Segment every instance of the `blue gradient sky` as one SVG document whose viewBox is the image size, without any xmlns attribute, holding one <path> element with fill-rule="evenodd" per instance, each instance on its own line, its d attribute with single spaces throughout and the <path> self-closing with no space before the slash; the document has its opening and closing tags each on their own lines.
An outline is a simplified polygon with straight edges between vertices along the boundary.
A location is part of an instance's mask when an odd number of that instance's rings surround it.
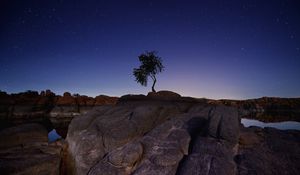
<svg viewBox="0 0 300 175">
<path fill-rule="evenodd" d="M 11 93 L 29 90 L 42 90 L 49 89 L 61 95 L 65 91 L 93 96 L 102 94 L 119 96 L 130 93 L 137 94 L 141 93 L 145 94 L 150 91 L 150 87 L 144 87 L 136 83 L 131 70 L 139 65 L 137 56 L 146 50 L 157 50 L 162 58 L 166 68 L 164 72 L 158 76 L 157 90 L 170 90 L 175 91 L 185 96 L 240 99 L 268 96 L 291 97 L 300 97 L 300 1 L 294 0 L 277 0 L 263 1 L 259 0 L 197 1 L 181 0 L 151 1 L 147 0 L 115 1 L 69 1 L 65 0 L 55 1 L 29 1 L 3 0 L 0 4 L 1 11 L 0 46 L 0 90 Z"/>
</svg>

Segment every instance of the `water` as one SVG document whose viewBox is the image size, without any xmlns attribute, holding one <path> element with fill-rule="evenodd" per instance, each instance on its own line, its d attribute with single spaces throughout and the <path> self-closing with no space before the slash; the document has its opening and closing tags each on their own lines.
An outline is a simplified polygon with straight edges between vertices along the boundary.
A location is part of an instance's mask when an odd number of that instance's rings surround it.
<svg viewBox="0 0 300 175">
<path fill-rule="evenodd" d="M 53 130 L 51 130 L 48 134 L 48 138 L 49 142 L 52 142 L 62 138 L 60 135 L 59 136 L 54 128 Z"/>
<path fill-rule="evenodd" d="M 241 119 L 241 123 L 246 127 L 252 126 L 256 126 L 264 128 L 265 127 L 271 127 L 283 130 L 292 129 L 296 130 L 300 130 L 300 122 L 291 121 L 279 122 L 267 123 L 256 120 L 248 119 Z"/>
</svg>

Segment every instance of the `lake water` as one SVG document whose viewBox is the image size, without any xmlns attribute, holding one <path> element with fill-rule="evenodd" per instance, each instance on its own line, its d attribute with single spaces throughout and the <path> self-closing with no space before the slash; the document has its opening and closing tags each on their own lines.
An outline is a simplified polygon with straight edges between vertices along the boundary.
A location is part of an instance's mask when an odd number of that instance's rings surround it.
<svg viewBox="0 0 300 175">
<path fill-rule="evenodd" d="M 51 130 L 48 134 L 48 138 L 49 142 L 52 142 L 62 138 L 60 135 L 59 136 L 54 128 L 53 130 Z"/>
<path fill-rule="evenodd" d="M 264 128 L 265 127 L 271 127 L 283 130 L 292 129 L 296 130 L 300 130 L 300 122 L 290 121 L 281 122 L 267 123 L 256 120 L 248 119 L 241 119 L 241 123 L 246 127 L 252 126 L 256 126 Z"/>
</svg>

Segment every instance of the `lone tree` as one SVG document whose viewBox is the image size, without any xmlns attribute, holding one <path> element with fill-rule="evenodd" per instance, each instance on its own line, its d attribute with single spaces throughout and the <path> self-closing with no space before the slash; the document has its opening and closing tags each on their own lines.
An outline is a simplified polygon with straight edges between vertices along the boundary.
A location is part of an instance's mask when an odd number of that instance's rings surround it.
<svg viewBox="0 0 300 175">
<path fill-rule="evenodd" d="M 157 57 L 157 52 L 153 51 L 147 52 L 149 51 L 147 51 L 139 56 L 138 57 L 141 64 L 139 68 L 134 68 L 133 70 L 133 74 L 135 77 L 136 79 L 134 80 L 144 86 L 147 86 L 148 78 L 149 76 L 153 80 L 152 91 L 152 92 L 156 92 L 154 87 L 156 83 L 156 75 L 164 70 L 164 66 L 162 65 L 162 61 L 160 57 L 158 55 Z"/>
</svg>

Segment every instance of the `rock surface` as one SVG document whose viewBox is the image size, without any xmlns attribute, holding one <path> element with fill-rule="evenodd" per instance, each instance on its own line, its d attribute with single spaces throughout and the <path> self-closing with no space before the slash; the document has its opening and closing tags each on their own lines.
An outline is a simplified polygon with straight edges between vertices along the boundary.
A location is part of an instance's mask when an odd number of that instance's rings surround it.
<svg viewBox="0 0 300 175">
<path fill-rule="evenodd" d="M 70 124 L 67 139 L 72 164 L 75 174 L 176 174 L 179 165 L 184 156 L 190 158 L 191 140 L 196 136 L 201 135 L 206 138 L 213 140 L 211 145 L 217 145 L 220 140 L 226 144 L 226 149 L 221 146 L 215 148 L 212 153 L 220 147 L 224 149 L 224 154 L 229 158 L 224 160 L 220 158 L 219 167 L 223 163 L 230 160 L 228 167 L 228 172 L 235 172 L 233 160 L 233 150 L 238 141 L 239 135 L 239 120 L 237 110 L 234 108 L 222 106 L 211 106 L 201 103 L 201 101 L 191 101 L 178 96 L 174 97 L 174 94 L 168 93 L 160 97 L 158 94 L 154 99 L 152 96 L 130 96 L 122 97 L 119 104 L 115 106 L 111 106 L 101 107 L 82 116 L 75 117 Z M 204 166 L 206 166 L 205 158 L 201 158 Z M 221 152 L 219 155 L 213 155 L 216 157 L 220 156 Z"/>
<path fill-rule="evenodd" d="M 269 128 L 261 129 L 263 128 L 253 127 L 247 128 L 241 127 L 241 134 L 239 148 L 238 153 L 235 157 L 235 161 L 237 162 L 237 166 L 238 174 L 242 175 L 251 174 L 263 174 L 267 175 L 282 174 L 299 174 L 300 170 L 300 132 L 295 130 L 288 130 L 284 131 L 273 128 Z"/>
<path fill-rule="evenodd" d="M 299 174 L 299 131 L 281 131 L 270 129 L 257 129 L 258 131 L 241 127 L 239 110 L 235 107 L 230 107 L 218 104 L 209 104 L 200 99 L 193 99 L 181 97 L 170 93 L 166 93 L 162 96 L 155 94 L 146 96 L 142 95 L 129 95 L 121 97 L 116 106 L 104 106 L 93 110 L 82 116 L 75 117 L 70 124 L 67 139 L 69 146 L 69 163 L 73 170 L 72 174 L 87 174 L 92 175 L 111 174 L 138 175 L 143 174 L 174 175 L 193 174 L 197 175 L 208 174 L 278 174 L 278 172 L 285 172 L 285 174 Z"/>
<path fill-rule="evenodd" d="M 60 174 L 61 156 L 63 147 L 62 144 L 48 144 L 48 133 L 46 129 L 41 125 L 37 124 L 25 124 L 20 126 L 5 129 L 0 132 L 0 170 L 1 174 L 15 174 L 30 175 L 37 174 L 58 175 Z"/>
<path fill-rule="evenodd" d="M 26 124 L 18 126 L 17 126 L 5 129 L 5 130 L 0 131 L 0 136 L 1 134 L 0 141 L 0 149 L 11 148 L 11 147 L 20 146 L 26 146 L 32 144 L 32 143 L 39 144 L 47 143 L 48 141 L 48 133 L 46 129 L 41 125 L 37 124 Z"/>
<path fill-rule="evenodd" d="M 69 146 L 69 150 L 75 161 L 76 172 L 79 174 L 86 174 L 93 164 L 99 161 L 104 155 L 113 150 L 124 145 L 129 142 L 143 135 L 148 132 L 157 125 L 167 119 L 171 116 L 179 113 L 178 109 L 175 108 L 170 105 L 161 106 L 157 105 L 143 105 L 135 107 L 121 106 L 111 107 L 107 106 L 99 108 L 85 115 L 74 118 L 70 124 L 67 139 Z"/>
<path fill-rule="evenodd" d="M 234 158 L 238 144 L 239 134 L 239 120 L 237 110 L 236 108 L 220 106 L 212 107 L 211 108 L 208 114 L 208 120 L 204 126 L 201 132 L 197 134 L 193 134 L 194 136 L 193 142 L 190 145 L 190 151 L 188 155 L 185 159 L 181 164 L 181 166 L 178 170 L 177 174 L 181 174 L 183 175 L 187 174 L 206 175 L 217 174 L 221 175 L 234 174 L 236 173 L 236 169 L 233 157 Z"/>
<path fill-rule="evenodd" d="M 143 95 L 127 95 L 120 98 L 117 103 L 115 98 L 100 96 L 94 98 L 66 93 L 62 97 L 56 96 L 50 90 L 40 94 L 33 92 L 15 95 L 10 95 L 0 92 L 0 115 L 3 119 L 9 116 L 22 122 L 26 116 L 30 122 L 47 113 L 50 121 L 59 127 L 72 121 L 69 127 L 65 144 L 62 140 L 49 144 L 47 140 L 47 129 L 38 124 L 27 124 L 0 130 L 0 170 L 1 174 L 87 174 L 92 175 L 111 174 L 138 175 L 142 174 L 175 175 L 193 174 L 197 175 L 228 174 L 300 174 L 300 131 L 289 130 L 285 131 L 268 128 L 263 129 L 258 127 L 244 128 L 240 123 L 240 118 L 243 114 L 238 103 L 228 104 L 223 101 L 212 101 L 205 99 L 198 99 L 187 97 L 182 97 L 178 94 L 169 91 L 165 91 Z"/>
</svg>

